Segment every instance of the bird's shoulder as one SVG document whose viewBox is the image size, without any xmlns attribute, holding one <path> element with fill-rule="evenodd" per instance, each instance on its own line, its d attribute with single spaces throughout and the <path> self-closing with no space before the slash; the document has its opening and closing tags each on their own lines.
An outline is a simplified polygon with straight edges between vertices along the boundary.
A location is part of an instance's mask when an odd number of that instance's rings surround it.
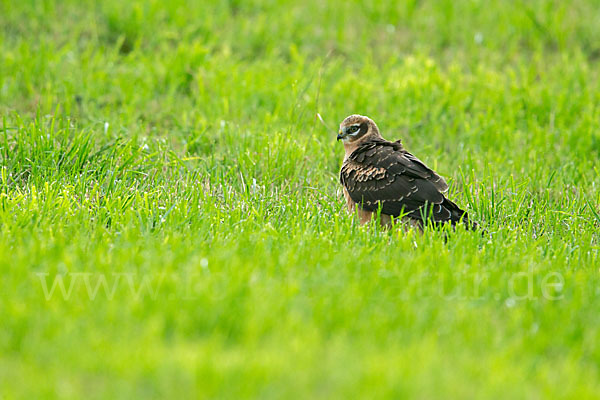
<svg viewBox="0 0 600 400">
<path fill-rule="evenodd" d="M 381 155 L 382 153 L 389 154 L 396 152 L 405 152 L 400 140 L 394 142 L 379 138 L 375 138 L 360 144 L 348 157 L 348 160 L 362 162 L 368 160 L 374 156 Z M 379 157 L 375 157 L 377 160 Z"/>
</svg>

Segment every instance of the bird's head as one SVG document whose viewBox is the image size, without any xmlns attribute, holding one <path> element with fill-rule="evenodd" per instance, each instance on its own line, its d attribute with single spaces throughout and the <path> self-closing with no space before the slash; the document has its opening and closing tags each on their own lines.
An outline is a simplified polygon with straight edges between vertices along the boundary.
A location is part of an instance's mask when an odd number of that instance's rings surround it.
<svg viewBox="0 0 600 400">
<path fill-rule="evenodd" d="M 345 143 L 352 143 L 364 138 L 372 136 L 380 136 L 379 130 L 375 122 L 368 117 L 356 114 L 354 114 L 347 117 L 341 122 L 339 131 L 337 137 L 337 141 L 341 140 Z"/>
</svg>

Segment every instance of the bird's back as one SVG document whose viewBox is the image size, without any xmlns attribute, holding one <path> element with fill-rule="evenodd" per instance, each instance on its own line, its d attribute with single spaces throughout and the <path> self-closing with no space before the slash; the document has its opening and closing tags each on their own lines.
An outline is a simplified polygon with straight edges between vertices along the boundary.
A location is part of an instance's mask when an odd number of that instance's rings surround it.
<svg viewBox="0 0 600 400">
<path fill-rule="evenodd" d="M 429 168 L 420 160 L 404 149 L 400 142 L 391 142 L 378 137 L 359 144 L 345 159 L 340 172 L 340 180 L 350 197 L 362 210 L 374 212 L 380 210 L 382 214 L 398 217 L 405 216 L 423 221 L 430 220 L 435 223 L 450 222 L 454 224 L 459 221 L 467 219 L 467 214 L 454 203 L 446 198 L 443 193 L 448 189 L 448 185 L 439 175 Z"/>
</svg>

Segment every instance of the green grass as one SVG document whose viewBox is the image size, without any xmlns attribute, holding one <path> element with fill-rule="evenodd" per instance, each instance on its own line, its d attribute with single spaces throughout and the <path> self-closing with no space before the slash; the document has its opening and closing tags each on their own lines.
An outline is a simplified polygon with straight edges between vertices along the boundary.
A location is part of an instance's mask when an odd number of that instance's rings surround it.
<svg viewBox="0 0 600 400">
<path fill-rule="evenodd" d="M 314 1 L 144 2 L 24 1 L 0 0 L 0 398 L 7 398 L 421 398 L 595 398 L 600 391 L 600 210 L 600 9 L 596 1 Z M 359 226 L 345 212 L 337 176 L 344 149 L 335 140 L 335 125 L 352 112 L 371 116 L 388 139 L 397 139 L 451 182 L 450 196 L 488 230 L 488 236 L 466 231 L 414 233 Z M 326 130 L 314 117 L 318 111 L 332 128 Z"/>
</svg>

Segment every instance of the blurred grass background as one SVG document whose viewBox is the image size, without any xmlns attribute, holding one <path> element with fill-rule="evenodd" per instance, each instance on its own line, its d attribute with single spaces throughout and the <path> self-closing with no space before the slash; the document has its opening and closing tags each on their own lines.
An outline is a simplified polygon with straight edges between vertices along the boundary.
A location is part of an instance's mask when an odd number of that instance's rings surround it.
<svg viewBox="0 0 600 400">
<path fill-rule="evenodd" d="M 595 398 L 600 389 L 598 232 L 600 123 L 600 3 L 594 0 L 544 1 L 254 1 L 202 2 L 170 1 L 0 1 L 0 294 L 0 395 L 4 398 L 349 398 Z M 388 140 L 402 139 L 406 147 L 449 179 L 452 197 L 490 232 L 486 237 L 464 231 L 417 234 L 358 227 L 344 211 L 337 175 L 344 150 L 335 141 L 335 126 L 350 113 L 370 115 Z M 318 111 L 333 130 L 326 130 L 314 117 Z"/>
</svg>

